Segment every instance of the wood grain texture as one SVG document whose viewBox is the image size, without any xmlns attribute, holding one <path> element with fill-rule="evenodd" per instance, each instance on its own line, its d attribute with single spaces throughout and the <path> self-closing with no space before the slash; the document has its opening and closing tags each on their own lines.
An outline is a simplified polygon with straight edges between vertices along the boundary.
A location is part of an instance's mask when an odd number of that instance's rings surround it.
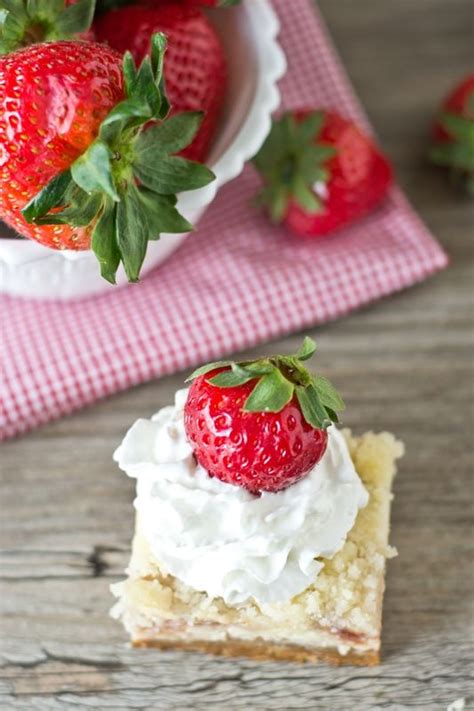
<svg viewBox="0 0 474 711">
<path fill-rule="evenodd" d="M 401 555 L 389 563 L 384 621 L 383 664 L 371 669 L 332 668 L 209 658 L 201 655 L 128 649 L 122 629 L 106 615 L 112 601 L 107 586 L 119 578 L 127 562 L 132 531 L 133 483 L 117 471 L 110 455 L 134 417 L 149 415 L 169 401 L 182 380 L 181 374 L 136 388 L 2 447 L 1 612 L 0 708 L 9 710 L 170 709 L 314 709 L 328 711 L 379 709 L 445 709 L 455 698 L 466 697 L 466 708 L 473 708 L 472 503 L 472 382 L 473 211 L 471 206 L 448 190 L 442 175 L 432 171 L 423 160 L 433 108 L 443 94 L 472 64 L 472 3 L 468 0 L 321 0 L 320 5 L 360 96 L 411 200 L 451 255 L 452 267 L 428 282 L 313 332 L 320 346 L 320 365 L 344 393 L 349 406 L 344 422 L 358 432 L 373 428 L 390 430 L 406 442 L 407 452 L 395 484 L 392 540 Z M 296 334 L 258 350 L 293 350 L 301 337 Z"/>
</svg>

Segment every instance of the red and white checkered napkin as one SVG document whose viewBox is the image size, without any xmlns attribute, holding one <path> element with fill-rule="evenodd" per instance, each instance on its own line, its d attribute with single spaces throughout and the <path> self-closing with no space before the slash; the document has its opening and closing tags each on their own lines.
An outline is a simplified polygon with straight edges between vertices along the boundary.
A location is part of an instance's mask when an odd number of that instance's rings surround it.
<svg viewBox="0 0 474 711">
<path fill-rule="evenodd" d="M 4 435 L 12 436 L 79 408 L 102 397 L 144 381 L 185 368 L 339 316 L 373 300 L 419 281 L 446 265 L 447 258 L 409 206 L 400 191 L 395 188 L 383 207 L 356 225 L 322 240 L 304 241 L 272 225 L 249 204 L 259 182 L 250 166 L 241 176 L 221 191 L 195 232 L 173 256 L 139 284 L 76 303 L 42 303 L 4 298 L 2 308 L 4 347 Z M 365 120 L 311 0 L 274 0 L 282 25 L 280 38 L 289 62 L 289 72 L 281 84 L 284 108 L 300 106 L 326 106 Z"/>
</svg>

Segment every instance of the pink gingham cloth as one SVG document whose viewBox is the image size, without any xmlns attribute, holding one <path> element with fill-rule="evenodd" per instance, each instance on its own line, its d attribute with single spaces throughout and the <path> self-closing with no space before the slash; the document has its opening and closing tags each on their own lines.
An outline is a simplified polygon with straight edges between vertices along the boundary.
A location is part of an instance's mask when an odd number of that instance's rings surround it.
<svg viewBox="0 0 474 711">
<path fill-rule="evenodd" d="M 3 369 L 3 437 L 14 436 L 133 385 L 183 369 L 340 316 L 381 297 L 420 281 L 447 265 L 446 256 L 408 204 L 399 189 L 395 188 L 382 207 L 355 225 L 326 238 L 313 241 L 299 239 L 283 229 L 271 226 L 264 216 L 250 205 L 259 181 L 250 165 L 241 176 L 222 190 L 202 220 L 197 230 L 172 257 L 138 284 L 75 303 L 43 303 L 2 297 Z M 307 106 L 332 107 L 363 122 L 367 122 L 311 0 L 273 0 L 281 22 L 280 39 L 290 67 L 281 85 L 284 108 Z"/>
</svg>

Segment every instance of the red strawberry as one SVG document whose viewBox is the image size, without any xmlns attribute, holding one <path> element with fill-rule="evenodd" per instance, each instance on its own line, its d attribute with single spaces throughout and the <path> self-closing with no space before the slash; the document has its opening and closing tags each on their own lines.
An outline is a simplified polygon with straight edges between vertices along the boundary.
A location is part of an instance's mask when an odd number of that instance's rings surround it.
<svg viewBox="0 0 474 711">
<path fill-rule="evenodd" d="M 26 0 L 8 0 L 4 9 L 0 6 L 0 54 L 6 54 L 18 49 L 41 42 L 72 38 L 93 41 L 94 35 L 90 27 L 93 17 L 95 5 L 95 0 L 47 0 L 37 0 L 33 2 Z"/>
<path fill-rule="evenodd" d="M 453 179 L 462 183 L 467 192 L 474 194 L 474 75 L 469 75 L 450 93 L 443 103 L 433 129 L 434 142 L 430 154 L 431 161 L 437 165 L 451 168 Z"/>
<path fill-rule="evenodd" d="M 129 49 L 136 62 L 140 61 L 148 50 L 151 36 L 154 32 L 161 31 L 167 35 L 169 45 L 164 72 L 167 90 L 173 111 L 205 111 L 205 117 L 194 141 L 181 154 L 192 160 L 203 160 L 206 156 L 216 128 L 219 113 L 224 100 L 226 85 L 226 66 L 224 54 L 219 38 L 212 25 L 199 9 L 176 4 L 159 5 L 138 5 L 119 8 L 99 17 L 95 24 L 96 37 L 122 53 Z"/>
<path fill-rule="evenodd" d="M 272 219 L 276 222 L 282 222 L 300 235 L 314 237 L 327 234 L 363 216 L 383 199 L 392 181 L 392 170 L 386 158 L 375 145 L 372 139 L 362 132 L 354 122 L 329 111 L 304 111 L 285 113 L 275 122 L 265 144 L 254 159 L 254 164 L 263 177 L 264 185 L 259 199 L 267 208 Z"/>
<path fill-rule="evenodd" d="M 310 376 L 302 362 L 311 357 L 316 347 L 312 339 L 306 338 L 300 351 L 294 356 L 278 356 L 239 363 L 223 361 L 199 368 L 191 377 L 194 381 L 189 391 L 184 413 L 185 429 L 197 460 L 210 474 L 225 482 L 244 487 L 252 492 L 281 490 L 300 480 L 323 457 L 327 444 L 327 428 L 331 421 L 337 421 L 336 410 L 344 409 L 344 403 L 327 378 Z"/>
<path fill-rule="evenodd" d="M 164 35 L 155 35 L 151 54 L 137 70 L 130 55 L 123 58 L 112 49 L 95 43 L 66 41 L 36 45 L 0 58 L 0 217 L 22 234 L 53 248 L 86 249 L 91 246 L 100 261 L 103 275 L 112 282 L 121 260 L 130 280 L 137 280 L 149 239 L 157 239 L 160 232 L 183 232 L 192 227 L 175 209 L 175 192 L 200 187 L 214 178 L 206 167 L 173 156 L 194 137 L 201 119 L 197 113 L 181 114 L 164 121 L 170 107 L 161 90 L 162 68 L 165 40 Z M 161 123 L 143 130 L 153 120 Z"/>
</svg>

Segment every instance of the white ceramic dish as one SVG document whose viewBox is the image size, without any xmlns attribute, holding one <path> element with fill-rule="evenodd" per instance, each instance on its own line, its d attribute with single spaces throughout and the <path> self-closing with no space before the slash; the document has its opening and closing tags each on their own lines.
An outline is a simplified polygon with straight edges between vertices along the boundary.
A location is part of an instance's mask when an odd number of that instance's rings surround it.
<svg viewBox="0 0 474 711">
<path fill-rule="evenodd" d="M 242 4 L 232 9 L 212 11 L 212 20 L 224 40 L 229 65 L 229 86 L 220 128 L 207 162 L 216 174 L 216 180 L 205 188 L 180 195 L 179 210 L 195 225 L 222 185 L 236 177 L 242 170 L 244 165 L 259 149 L 269 131 L 271 114 L 279 105 L 280 97 L 277 85 L 286 68 L 285 58 L 276 40 L 279 28 L 278 20 L 268 0 L 245 0 Z M 116 288 L 101 278 L 95 256 L 89 251 L 80 252 L 51 250 L 33 241 L 1 237 L 2 228 L 5 235 L 6 228 L 0 224 L 0 291 L 12 295 L 38 299 L 67 300 L 81 298 Z M 180 245 L 187 235 L 163 235 L 159 241 L 150 243 L 142 271 L 142 275 L 162 262 Z M 119 270 L 117 281 L 119 285 L 127 284 L 123 270 Z"/>
</svg>

